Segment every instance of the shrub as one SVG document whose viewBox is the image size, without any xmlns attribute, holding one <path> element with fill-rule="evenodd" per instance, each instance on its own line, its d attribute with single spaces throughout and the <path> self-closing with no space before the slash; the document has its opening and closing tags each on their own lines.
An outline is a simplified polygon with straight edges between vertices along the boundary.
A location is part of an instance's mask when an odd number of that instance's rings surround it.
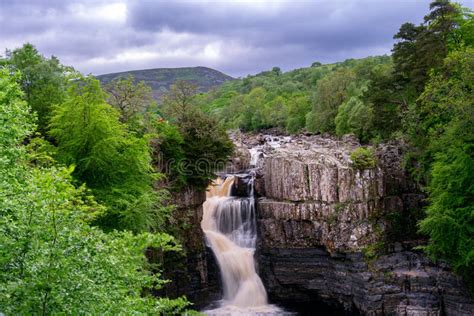
<svg viewBox="0 0 474 316">
<path fill-rule="evenodd" d="M 362 170 L 363 169 L 370 169 L 375 167 L 376 165 L 376 160 L 374 151 L 370 148 L 366 148 L 360 147 L 353 151 L 350 156 L 351 159 L 355 168 Z"/>
</svg>

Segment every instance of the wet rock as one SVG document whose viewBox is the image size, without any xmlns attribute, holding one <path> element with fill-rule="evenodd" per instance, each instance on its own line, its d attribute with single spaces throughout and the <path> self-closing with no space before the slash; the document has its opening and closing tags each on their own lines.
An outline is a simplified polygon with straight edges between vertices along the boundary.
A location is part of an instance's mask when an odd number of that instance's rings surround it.
<svg viewBox="0 0 474 316">
<path fill-rule="evenodd" d="M 163 278 L 170 280 L 157 295 L 165 295 L 172 298 L 178 297 L 184 295 L 195 304 L 196 308 L 204 307 L 207 303 L 220 297 L 220 290 L 218 268 L 214 257 L 211 251 L 205 246 L 204 237 L 200 224 L 203 215 L 202 204 L 205 199 L 205 191 L 187 187 L 178 192 L 174 192 L 172 200 L 176 207 L 173 218 L 177 221 L 169 224 L 174 226 L 180 240 L 185 251 L 183 254 L 168 254 L 163 257 L 164 264 Z"/>
</svg>

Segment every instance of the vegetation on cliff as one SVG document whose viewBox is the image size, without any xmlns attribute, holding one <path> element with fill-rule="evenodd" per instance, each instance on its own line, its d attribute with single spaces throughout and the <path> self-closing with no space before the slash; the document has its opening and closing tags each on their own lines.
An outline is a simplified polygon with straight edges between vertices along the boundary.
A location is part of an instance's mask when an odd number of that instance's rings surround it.
<svg viewBox="0 0 474 316">
<path fill-rule="evenodd" d="M 407 169 L 428 194 L 430 203 L 427 209 L 426 217 L 417 227 L 430 238 L 426 249 L 433 258 L 446 260 L 472 283 L 472 272 L 474 268 L 474 242 L 473 183 L 472 168 L 474 164 L 472 118 L 473 114 L 474 16 L 472 11 L 448 0 L 436 0 L 430 4 L 430 10 L 420 25 L 405 22 L 394 36 L 396 40 L 391 56 L 371 57 L 326 65 L 316 62 L 311 67 L 299 69 L 284 73 L 277 67 L 253 76 L 225 83 L 221 88 L 200 97 L 203 110 L 215 115 L 226 127 L 254 131 L 269 128 L 278 128 L 289 133 L 304 131 L 337 135 L 354 134 L 364 143 L 377 143 L 394 139 L 401 140 L 410 147 L 405 157 Z M 361 152 L 352 158 L 358 162 L 365 161 L 368 156 Z"/>
</svg>

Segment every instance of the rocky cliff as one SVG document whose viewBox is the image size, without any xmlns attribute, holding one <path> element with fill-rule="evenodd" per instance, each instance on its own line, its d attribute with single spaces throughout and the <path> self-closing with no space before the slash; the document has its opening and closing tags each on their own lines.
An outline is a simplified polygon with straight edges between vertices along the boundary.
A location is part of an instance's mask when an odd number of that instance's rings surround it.
<svg viewBox="0 0 474 316">
<path fill-rule="evenodd" d="M 419 252 L 412 250 L 414 216 L 423 204 L 423 196 L 411 185 L 401 167 L 401 147 L 397 145 L 379 146 L 376 151 L 377 165 L 373 168 L 361 170 L 354 167 L 349 154 L 361 145 L 349 137 L 341 141 L 317 136 L 302 136 L 284 140 L 266 139 L 262 136 L 252 137 L 235 138 L 239 149 L 239 165 L 251 164 L 244 148 L 261 157 L 257 164 L 258 223 L 259 235 L 258 261 L 261 275 L 271 299 L 282 304 L 322 302 L 342 309 L 351 314 L 386 315 L 473 315 L 474 304 L 460 278 L 451 273 L 445 266 L 434 264 Z"/>
<path fill-rule="evenodd" d="M 164 262 L 164 278 L 172 281 L 166 284 L 162 292 L 156 294 L 164 294 L 169 297 L 178 297 L 184 295 L 194 304 L 194 308 L 201 309 L 210 302 L 220 298 L 219 271 L 211 251 L 205 246 L 204 237 L 200 224 L 202 219 L 203 212 L 202 205 L 205 200 L 205 191 L 187 187 L 175 193 L 174 191 L 172 201 L 176 206 L 173 217 L 175 220 L 169 223 L 174 230 L 173 234 L 179 238 L 184 249 L 184 253 L 178 255 L 168 254 L 163 258 Z"/>
</svg>

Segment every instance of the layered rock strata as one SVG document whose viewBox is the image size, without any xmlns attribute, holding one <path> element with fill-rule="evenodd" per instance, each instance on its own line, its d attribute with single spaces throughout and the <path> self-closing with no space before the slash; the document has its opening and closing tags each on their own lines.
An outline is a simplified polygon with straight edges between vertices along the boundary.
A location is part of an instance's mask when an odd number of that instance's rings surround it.
<svg viewBox="0 0 474 316">
<path fill-rule="evenodd" d="M 170 223 L 176 230 L 175 235 L 179 236 L 184 252 L 178 255 L 170 253 L 163 255 L 164 266 L 163 277 L 172 282 L 166 284 L 160 294 L 164 294 L 169 297 L 178 297 L 184 295 L 194 304 L 193 308 L 199 309 L 204 307 L 210 302 L 220 297 L 220 285 L 218 268 L 211 250 L 205 246 L 204 235 L 201 229 L 200 223 L 202 219 L 203 213 L 202 205 L 205 200 L 205 191 L 193 189 L 189 187 L 173 194 L 173 202 L 176 206 L 173 217 L 177 222 Z"/>
<path fill-rule="evenodd" d="M 356 169 L 349 155 L 361 145 L 349 137 L 343 141 L 316 136 L 301 136 L 263 152 L 258 171 L 258 217 L 259 239 L 258 259 L 261 275 L 271 299 L 281 303 L 321 301 L 336 306 L 342 306 L 346 312 L 374 315 L 473 315 L 474 304 L 460 278 L 451 273 L 446 267 L 434 264 L 419 252 L 411 250 L 411 240 L 391 240 L 393 225 L 392 218 L 403 218 L 422 206 L 423 198 L 410 183 L 400 165 L 401 154 L 399 145 L 384 145 L 377 148 L 376 167 L 363 170 Z"/>
</svg>

